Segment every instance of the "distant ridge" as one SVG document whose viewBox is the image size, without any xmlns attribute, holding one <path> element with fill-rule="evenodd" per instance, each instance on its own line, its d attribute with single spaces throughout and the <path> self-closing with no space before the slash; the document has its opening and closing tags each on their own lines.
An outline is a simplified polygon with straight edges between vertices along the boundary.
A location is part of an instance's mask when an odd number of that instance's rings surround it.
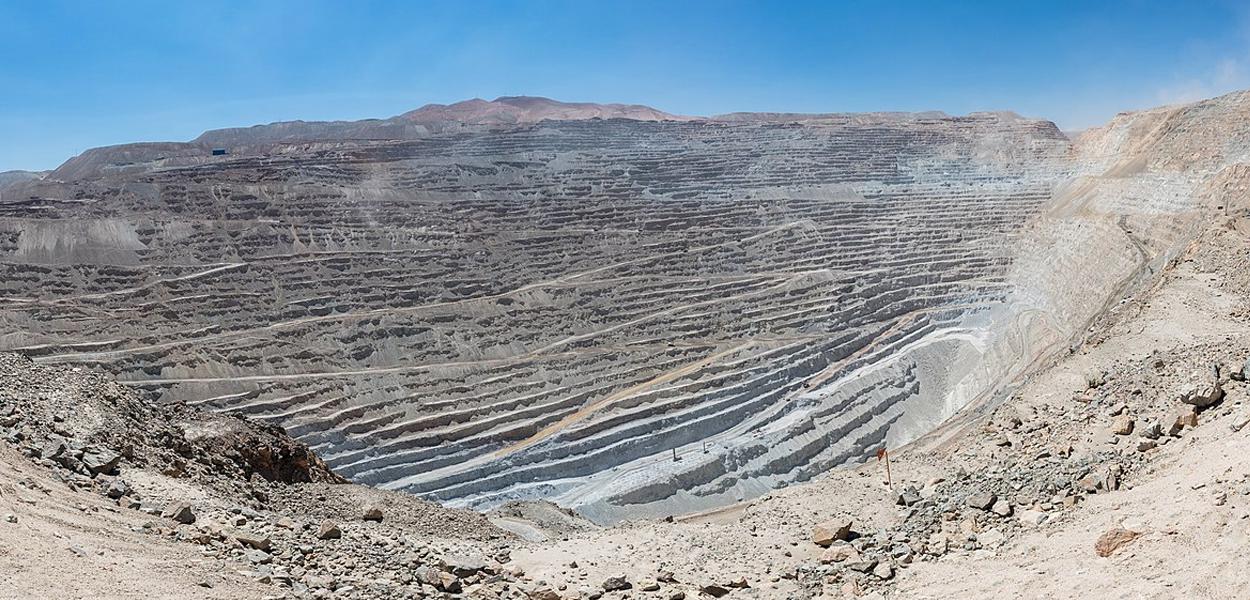
<svg viewBox="0 0 1250 600">
<path fill-rule="evenodd" d="M 307 144 L 348 141 L 392 141 L 415 140 L 448 132 L 531 126 L 544 121 L 581 121 L 595 119 L 618 119 L 644 122 L 795 123 L 799 122 L 869 126 L 950 119 L 1034 121 L 1044 128 L 1055 128 L 1052 123 L 1024 118 L 1009 112 L 977 113 L 956 117 L 937 111 L 912 112 L 830 113 L 738 112 L 712 116 L 677 115 L 639 104 L 567 102 L 536 96 L 503 96 L 492 100 L 476 98 L 448 104 L 429 104 L 396 116 L 352 121 L 283 121 L 251 126 L 209 130 L 189 142 L 141 142 L 91 149 L 70 159 L 47 176 L 59 180 L 74 180 L 108 171 L 127 171 L 194 164 L 213 159 L 210 150 L 220 149 L 225 161 L 237 156 L 256 156 L 271 153 L 275 145 Z M 19 184 L 27 179 L 15 177 L 9 185 Z"/>
<path fill-rule="evenodd" d="M 438 104 L 429 104 L 396 117 L 397 120 L 422 123 L 455 122 L 470 124 L 499 124 L 530 123 L 546 120 L 583 120 L 596 118 L 605 119 L 627 119 L 643 121 L 692 120 L 696 117 L 674 115 L 647 106 L 634 104 L 605 104 L 574 102 L 562 102 L 542 97 L 520 96 L 503 96 L 491 101 L 475 98 L 448 105 Z"/>
</svg>

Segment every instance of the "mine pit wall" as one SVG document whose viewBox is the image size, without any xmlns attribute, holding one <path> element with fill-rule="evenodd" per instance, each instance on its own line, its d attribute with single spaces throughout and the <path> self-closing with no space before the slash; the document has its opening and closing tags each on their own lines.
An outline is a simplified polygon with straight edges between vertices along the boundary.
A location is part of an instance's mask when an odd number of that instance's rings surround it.
<svg viewBox="0 0 1250 600">
<path fill-rule="evenodd" d="M 858 441 L 858 447 L 833 459 L 807 463 L 813 471 L 862 459 L 862 450 L 875 444 L 895 448 L 922 438 L 965 409 L 985 410 L 1004 398 L 1003 391 L 1053 358 L 1082 343 L 1094 319 L 1153 284 L 1213 218 L 1249 207 L 1250 171 L 1250 138 L 1244 129 L 1203 126 L 1196 123 L 1216 112 L 1220 118 L 1244 120 L 1244 94 L 1189 106 L 1120 116 L 1106 127 L 1085 133 L 1072 150 L 1073 175 L 1057 182 L 1050 202 L 1022 229 L 1008 278 L 1012 291 L 1006 302 L 968 316 L 954 329 L 926 334 L 920 344 L 900 350 L 875 367 L 906 365 L 907 369 L 888 371 L 903 395 L 875 416 L 890 415 L 885 425 Z M 556 496 L 595 520 L 614 521 L 624 517 L 663 516 L 678 506 L 687 510 L 706 510 L 789 483 L 785 479 L 766 476 L 739 481 L 726 491 L 702 490 L 677 474 L 604 500 L 589 500 L 585 495 Z M 800 447 L 817 427 L 777 435 L 775 426 L 758 446 Z M 775 423 L 786 424 L 820 411 L 798 409 Z M 720 469 L 716 460 L 707 460 L 691 473 Z M 1192 150 L 1185 161 L 1176 161 L 1177 147 Z M 818 406 L 818 389 L 803 397 Z M 845 392 L 845 382 L 836 382 L 827 388 Z M 816 445 L 837 446 L 835 439 L 823 439 Z M 773 463 L 773 473 L 787 470 Z M 851 428 L 831 429 L 849 435 Z M 862 417 L 849 423 L 865 425 Z"/>
<path fill-rule="evenodd" d="M 57 281 L 56 294 L 73 302 L 7 310 L 25 331 L 0 331 L 0 345 L 113 369 L 153 395 L 279 423 L 316 448 L 337 471 L 363 483 L 404 490 L 453 504 L 485 508 L 513 499 L 552 499 L 603 522 L 708 509 L 760 495 L 917 439 L 1079 340 L 1092 318 L 1135 286 L 1146 284 L 1187 243 L 1202 213 L 1198 206 L 1245 181 L 1220 172 L 1247 149 L 1245 133 L 1229 127 L 1200 130 L 1194 122 L 1226 107 L 1130 114 L 1069 144 L 1041 122 L 968 119 L 866 128 L 582 123 L 543 125 L 533 155 L 513 151 L 504 167 L 491 144 L 516 145 L 521 135 L 471 138 L 467 156 L 424 146 L 390 161 L 404 146 L 366 147 L 350 166 L 295 164 L 289 176 L 264 164 L 260 183 L 244 157 L 231 169 L 158 174 L 154 184 L 125 181 L 124 209 L 109 186 L 39 184 L 44 195 L 87 198 L 81 207 L 62 201 L 51 209 L 70 218 L 5 217 L 0 226 L 4 256 L 29 266 L 155 261 L 156 282 L 128 272 L 84 283 L 80 274 Z M 643 388 L 512 453 L 508 448 L 585 407 L 647 381 Z M 216 287 L 241 294 L 158 314 L 165 296 L 215 295 Z M 466 278 L 457 286 L 379 297 L 371 289 L 439 282 L 449 276 Z M 649 144 L 665 136 L 701 139 L 679 156 Z M 99 306 L 138 316 L 136 323 L 99 322 Z M 136 325 L 151 337 L 137 353 L 124 333 Z M 295 271 L 286 255 L 312 250 L 331 256 L 298 257 L 313 266 Z M 207 209 L 226 216 L 191 231 L 190 220 Z M 288 214 L 282 226 L 254 220 L 258 209 Z M 563 311 L 572 316 L 568 332 L 598 335 L 577 340 L 549 316 Z M 670 380 L 654 378 L 706 361 L 699 369 Z M 471 258 L 486 251 L 502 262 L 482 267 Z M 365 316 L 323 324 L 315 319 L 340 313 Z M 83 322 L 99 326 L 91 339 L 76 338 Z M 552 231 L 567 226 L 574 243 L 566 247 Z M 414 305 L 446 301 L 450 306 L 405 313 Z M 45 290 L 12 283 L 6 288 L 37 296 Z M 638 313 L 655 319 L 617 328 Z M 793 168 L 794 154 L 812 160 L 808 168 Z M 730 225 L 758 235 L 721 234 Z M 422 361 L 447 365 L 405 369 Z"/>
<path fill-rule="evenodd" d="M 1250 103 L 1245 92 L 1193 104 L 1120 115 L 1106 126 L 1086 132 L 1073 145 L 1074 176 L 1057 184 L 1053 199 L 1026 228 L 1009 278 L 1013 288 L 1009 303 L 994 310 L 993 336 L 979 366 L 945 402 L 948 412 L 967 408 L 973 415 L 991 409 L 1017 381 L 1078 345 L 1090 334 L 1089 325 L 1122 301 L 1149 288 L 1211 222 L 1237 210 L 1250 213 L 1250 164 L 1250 130 L 1245 124 Z M 919 440 L 919 446 L 931 447 L 949 438 L 954 430 L 946 426 Z"/>
</svg>

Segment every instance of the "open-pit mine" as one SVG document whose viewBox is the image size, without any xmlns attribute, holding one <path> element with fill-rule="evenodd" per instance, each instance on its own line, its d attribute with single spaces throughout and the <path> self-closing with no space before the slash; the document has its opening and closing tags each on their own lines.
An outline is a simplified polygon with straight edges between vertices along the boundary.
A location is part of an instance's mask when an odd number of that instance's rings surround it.
<svg viewBox="0 0 1250 600">
<path fill-rule="evenodd" d="M 281 425 L 349 480 L 462 506 L 488 508 L 519 499 L 548 499 L 602 522 L 702 511 L 753 497 L 909 443 L 966 409 L 992 406 L 1037 366 L 1067 351 L 1107 305 L 1146 280 L 1189 239 L 1192 216 L 1234 152 L 1197 159 L 1180 144 L 1244 137 L 1245 122 L 1214 113 L 1244 114 L 1245 95 L 1121 116 L 1105 127 L 1070 137 L 1048 122 L 1008 114 L 734 114 L 708 118 L 678 117 L 640 106 L 567 104 L 525 97 L 432 106 L 390 119 L 346 123 L 291 123 L 209 132 L 193 142 L 136 144 L 91 150 L 42 176 L 14 178 L 0 186 L 0 350 L 17 350 L 42 362 L 104 370 L 158 401 L 174 401 Z"/>
</svg>

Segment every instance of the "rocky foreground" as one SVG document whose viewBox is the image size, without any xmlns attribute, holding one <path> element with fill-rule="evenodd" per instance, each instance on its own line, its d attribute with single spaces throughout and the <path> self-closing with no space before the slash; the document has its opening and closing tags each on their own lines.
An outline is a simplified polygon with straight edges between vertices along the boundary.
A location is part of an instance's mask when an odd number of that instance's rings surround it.
<svg viewBox="0 0 1250 600">
<path fill-rule="evenodd" d="M 153 405 L 100 373 L 36 365 L 22 355 L 0 354 L 0 358 L 0 585 L 22 598 L 54 593 L 63 597 L 483 598 L 623 598 L 994 597 L 1067 597 L 1114 592 L 1123 597 L 1244 597 L 1250 586 L 1234 565 L 1249 557 L 1250 501 L 1250 248 L 1242 215 L 1221 219 L 1147 291 L 1111 310 L 1084 346 L 1021 384 L 1002 403 L 982 408 L 891 457 L 892 486 L 885 485 L 883 463 L 832 472 L 819 480 L 712 513 L 600 528 L 547 504 L 513 504 L 489 515 L 445 508 L 412 497 L 345 483 L 309 450 L 280 429 L 177 405 Z"/>
</svg>

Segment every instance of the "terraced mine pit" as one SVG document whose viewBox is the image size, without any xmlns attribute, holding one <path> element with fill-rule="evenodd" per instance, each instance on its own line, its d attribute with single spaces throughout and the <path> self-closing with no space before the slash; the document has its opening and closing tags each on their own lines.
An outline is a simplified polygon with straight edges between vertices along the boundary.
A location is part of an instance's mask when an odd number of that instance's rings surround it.
<svg viewBox="0 0 1250 600">
<path fill-rule="evenodd" d="M 1077 148 L 1050 123 L 1005 115 L 883 115 L 803 117 L 748 115 L 701 120 L 596 119 L 375 130 L 364 139 L 259 140 L 214 157 L 204 143 L 143 145 L 90 151 L 41 180 L 11 183 L 0 196 L 0 349 L 18 349 L 43 361 L 102 367 L 155 396 L 281 424 L 316 450 L 336 472 L 359 482 L 480 509 L 515 499 L 548 498 L 601 521 L 704 510 L 761 494 L 915 439 L 971 403 L 988 398 L 1040 357 L 1066 342 L 1107 299 L 1179 239 L 1187 182 L 1139 164 L 1129 178 L 1106 179 L 1097 158 L 1131 122 L 1112 126 L 1091 146 Z M 1087 214 L 1109 184 L 1118 198 L 1153 197 L 1158 205 L 1138 219 L 1098 220 Z"/>
</svg>

